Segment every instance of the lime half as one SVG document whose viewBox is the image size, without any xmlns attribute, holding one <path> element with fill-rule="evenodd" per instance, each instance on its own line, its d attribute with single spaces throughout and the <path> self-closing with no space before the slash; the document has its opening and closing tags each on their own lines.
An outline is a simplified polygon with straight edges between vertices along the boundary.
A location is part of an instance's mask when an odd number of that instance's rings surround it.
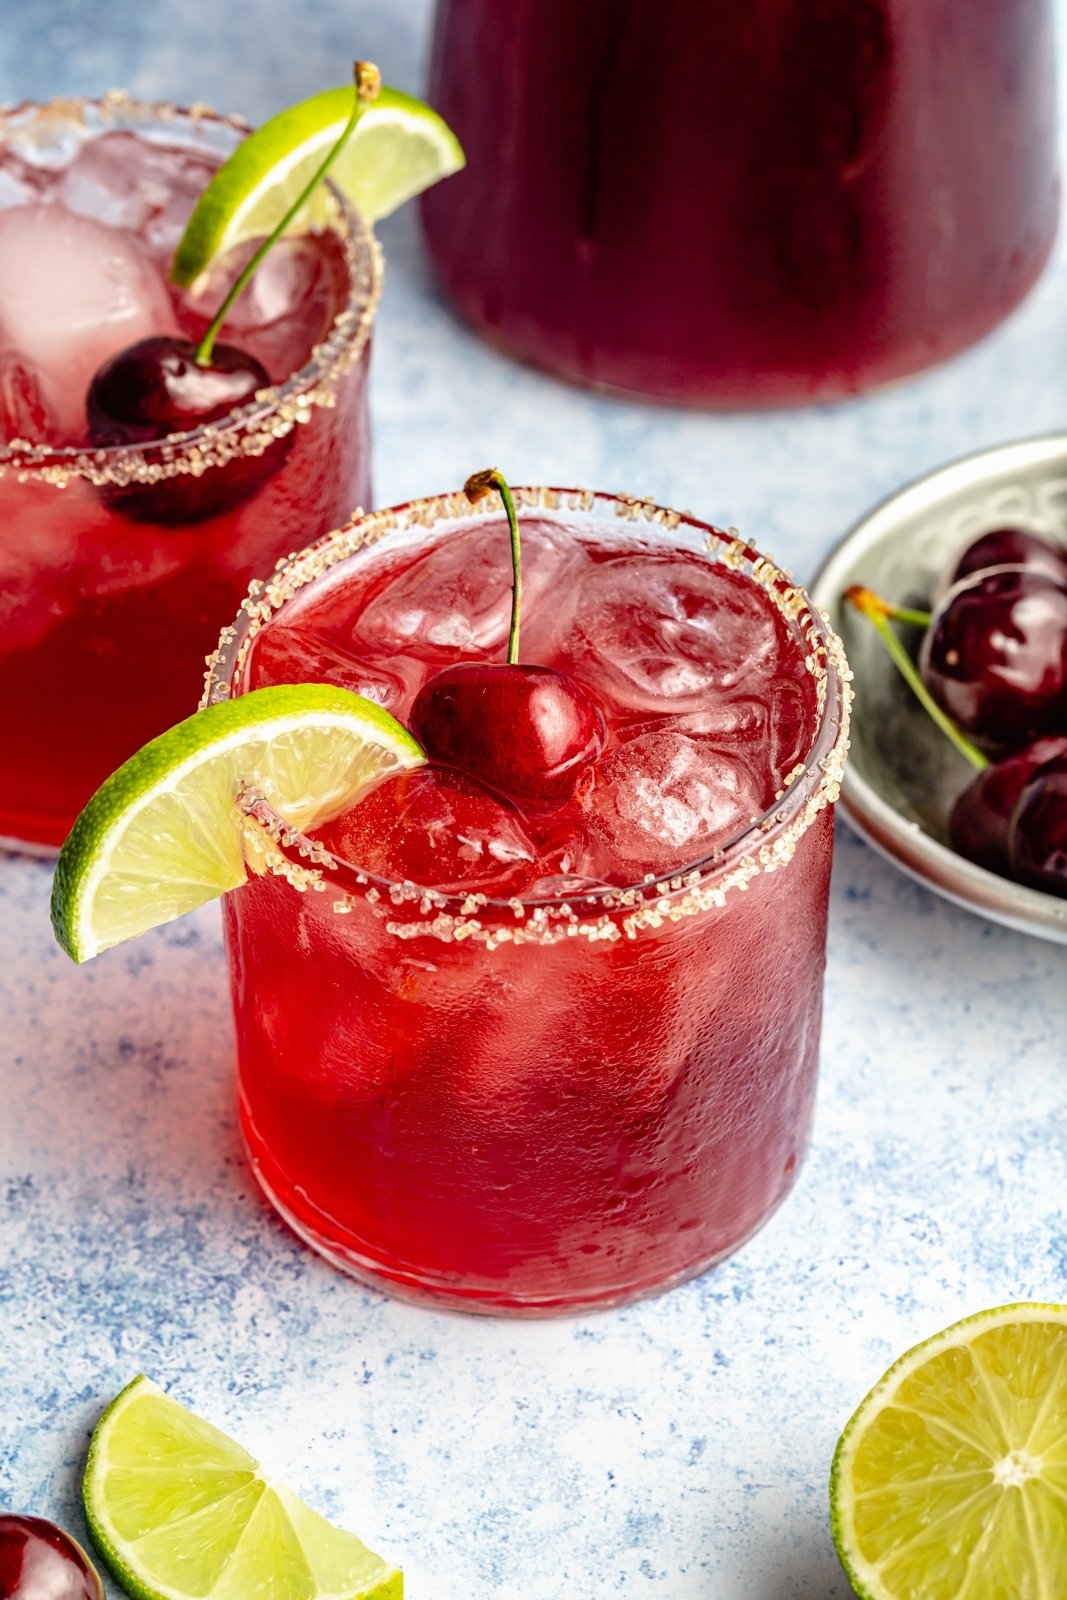
<svg viewBox="0 0 1067 1600">
<path fill-rule="evenodd" d="M 59 944 L 78 962 L 179 916 L 245 881 L 244 831 L 237 798 L 248 789 L 258 791 L 294 826 L 304 829 L 339 813 L 358 794 L 392 771 L 419 765 L 425 758 L 415 740 L 380 706 L 352 692 L 326 684 L 266 687 L 208 707 L 149 742 L 104 783 L 78 817 L 57 861 L 52 894 L 52 922 Z"/>
<path fill-rule="evenodd" d="M 355 87 L 349 86 L 324 92 L 279 113 L 242 142 L 214 176 L 195 207 L 176 252 L 170 275 L 176 283 L 187 286 L 195 281 L 216 256 L 245 241 L 267 235 L 302 191 L 340 136 L 351 112 Z M 462 168 L 465 160 L 459 141 L 438 114 L 418 99 L 384 86 L 375 102 L 367 108 L 328 173 L 368 222 L 376 221 L 439 180 Z M 321 219 L 322 209 L 321 185 L 306 206 L 303 222 Z"/>
<path fill-rule="evenodd" d="M 982 1312 L 955 1324 L 902 1356 L 862 1402 L 838 1443 L 831 1475 L 832 1533 L 843 1565 L 861 1600 L 1058 1600 L 1067 1595 L 1067 1305 L 1015 1304 Z"/>
<path fill-rule="evenodd" d="M 144 1600 L 246 1600 L 256 1596 L 287 1600 L 402 1600 L 403 1576 L 352 1535 L 332 1526 L 281 1484 L 265 1477 L 256 1461 L 232 1439 L 166 1395 L 143 1375 L 121 1390 L 93 1432 L 83 1483 L 83 1499 L 91 1539 L 126 1593 Z"/>
</svg>

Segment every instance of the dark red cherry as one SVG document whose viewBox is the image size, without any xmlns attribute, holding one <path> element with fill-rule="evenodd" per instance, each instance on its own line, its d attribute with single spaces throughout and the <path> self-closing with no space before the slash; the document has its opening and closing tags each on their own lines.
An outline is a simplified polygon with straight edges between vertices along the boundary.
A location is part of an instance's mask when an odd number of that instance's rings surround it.
<svg viewBox="0 0 1067 1600">
<path fill-rule="evenodd" d="M 40 1517 L 0 1513 L 0 1600 L 105 1600 L 100 1579 L 88 1557 L 75 1540 L 55 1524 Z"/>
<path fill-rule="evenodd" d="M 474 890 L 506 897 L 517 894 L 536 873 L 537 850 L 514 807 L 459 772 L 428 765 L 389 777 L 340 817 L 316 830 L 316 835 L 327 848 L 351 864 L 381 878 L 444 890 Z"/>
<path fill-rule="evenodd" d="M 1067 582 L 1067 550 L 1054 544 L 1040 535 L 1025 529 L 1006 527 L 988 531 L 967 546 L 954 563 L 944 587 L 949 587 L 966 577 L 1000 566 L 1022 566 L 1032 571 L 1040 571 L 1062 582 Z"/>
<path fill-rule="evenodd" d="M 584 688 L 565 673 L 540 665 L 476 662 L 460 662 L 444 668 L 427 681 L 417 695 L 411 713 L 411 728 L 431 758 L 455 767 L 515 799 L 538 805 L 559 805 L 570 797 L 579 774 L 604 749 L 605 723 L 600 708 Z"/>
<path fill-rule="evenodd" d="M 1009 853 L 1012 876 L 1019 882 L 1062 897 L 1067 897 L 1067 756 L 1041 766 L 1021 792 L 1011 817 L 1008 833 Z"/>
<path fill-rule="evenodd" d="M 1013 876 L 1009 855 L 1008 831 L 1012 813 L 1023 790 L 1041 766 L 1067 756 L 1067 734 L 1044 736 L 979 773 L 957 798 L 950 813 L 948 829 L 950 842 L 956 852 L 980 866 L 1004 876 Z"/>
<path fill-rule="evenodd" d="M 920 652 L 920 670 L 930 694 L 964 732 L 989 748 L 1014 748 L 1067 723 L 1067 585 L 1046 574 L 1017 567 L 1001 567 L 966 578 L 954 586 L 935 609 Z"/>
<path fill-rule="evenodd" d="M 85 401 L 90 438 L 94 446 L 142 446 L 219 421 L 252 401 L 258 391 L 270 386 L 270 377 L 257 359 L 233 346 L 216 344 L 208 365 L 198 365 L 193 341 L 169 336 L 152 336 L 133 344 L 110 358 L 95 374 Z M 170 524 L 196 522 L 234 506 L 249 495 L 280 465 L 286 451 L 276 442 L 261 455 L 240 455 L 221 465 L 207 466 L 202 475 L 182 474 L 154 483 L 109 489 L 107 498 L 133 517 Z"/>
<path fill-rule="evenodd" d="M 253 399 L 257 391 L 269 386 L 270 378 L 258 360 L 233 346 L 217 344 L 207 366 L 196 363 L 196 347 L 189 339 L 152 335 L 115 354 L 96 372 L 87 395 L 86 408 L 92 442 L 97 445 L 137 445 L 188 431 L 221 418 Z"/>
</svg>

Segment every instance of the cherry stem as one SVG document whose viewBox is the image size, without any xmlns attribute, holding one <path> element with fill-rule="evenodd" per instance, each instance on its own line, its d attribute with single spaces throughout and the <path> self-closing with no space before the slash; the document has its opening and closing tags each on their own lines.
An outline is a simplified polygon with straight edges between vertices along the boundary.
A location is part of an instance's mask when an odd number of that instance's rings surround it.
<svg viewBox="0 0 1067 1600">
<path fill-rule="evenodd" d="M 308 201 L 335 161 L 366 109 L 377 97 L 381 88 L 381 76 L 374 63 L 357 61 L 354 65 L 355 96 L 351 113 L 339 137 L 306 185 L 272 230 L 262 241 L 232 285 L 197 347 L 195 359 L 199 366 L 209 366 L 215 342 L 228 314 L 266 255 Z"/>
<path fill-rule="evenodd" d="M 519 636 L 521 601 L 521 549 L 517 513 L 509 486 L 500 471 L 494 468 L 476 472 L 469 477 L 464 486 L 464 492 L 471 505 L 476 503 L 494 490 L 500 495 L 507 517 L 510 531 L 513 578 L 511 615 L 507 657 L 508 664 L 517 664 L 519 657 Z"/>
<path fill-rule="evenodd" d="M 925 629 L 930 625 L 933 616 L 930 612 L 897 605 L 860 586 L 856 586 L 866 598 L 865 604 L 869 616 L 875 611 L 888 620 L 918 626 Z"/>
<path fill-rule="evenodd" d="M 914 663 L 898 637 L 889 626 L 889 619 L 925 624 L 931 620 L 928 614 L 894 606 L 862 585 L 853 585 L 845 592 L 845 598 L 871 622 L 908 686 L 934 722 L 967 761 L 980 772 L 989 766 L 989 760 L 960 730 L 933 699 L 922 680 Z"/>
</svg>

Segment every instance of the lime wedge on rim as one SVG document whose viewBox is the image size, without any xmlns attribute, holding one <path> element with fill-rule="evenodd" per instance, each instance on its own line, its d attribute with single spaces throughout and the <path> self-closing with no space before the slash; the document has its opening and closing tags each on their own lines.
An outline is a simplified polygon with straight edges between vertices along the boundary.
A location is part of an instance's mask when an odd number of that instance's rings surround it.
<svg viewBox="0 0 1067 1600">
<path fill-rule="evenodd" d="M 402 1600 L 402 1573 L 366 1548 L 357 1537 L 332 1526 L 283 1485 L 265 1476 L 252 1456 L 235 1441 L 168 1396 L 143 1375 L 123 1389 L 104 1414 L 93 1433 L 83 1481 L 83 1500 L 91 1539 L 124 1591 L 140 1600 L 242 1600 L 258 1595 L 275 1600 Z"/>
<path fill-rule="evenodd" d="M 52 892 L 52 922 L 59 944 L 77 962 L 183 914 L 246 881 L 244 837 L 237 799 L 248 788 L 258 791 L 294 826 L 304 829 L 339 813 L 355 796 L 390 772 L 422 764 L 424 757 L 416 741 L 379 705 L 347 690 L 322 683 L 267 687 L 205 708 L 144 746 L 101 786 L 75 822 L 58 858 Z"/>
<path fill-rule="evenodd" d="M 278 114 L 242 141 L 213 177 L 193 211 L 177 249 L 171 271 L 174 282 L 190 286 L 218 255 L 249 239 L 267 235 L 298 196 L 341 135 L 351 111 L 355 89 L 352 85 L 320 93 Z M 418 99 L 385 86 L 373 104 L 368 107 L 328 173 L 368 223 L 379 220 L 434 183 L 460 169 L 466 161 L 459 142 L 440 116 Z M 303 211 L 302 222 L 321 220 L 323 199 L 321 184 Z"/>
<path fill-rule="evenodd" d="M 1056 1600 L 1067 1595 L 1067 1306 L 1030 1303 L 993 1308 L 959 1322 L 902 1355 L 863 1401 L 838 1443 L 831 1475 L 831 1524 L 838 1555 L 860 1600 Z"/>
</svg>

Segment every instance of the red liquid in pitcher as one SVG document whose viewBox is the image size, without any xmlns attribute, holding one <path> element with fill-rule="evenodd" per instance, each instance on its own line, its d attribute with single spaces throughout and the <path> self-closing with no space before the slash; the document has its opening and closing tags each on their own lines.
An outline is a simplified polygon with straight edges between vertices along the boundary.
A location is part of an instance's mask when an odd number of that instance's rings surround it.
<svg viewBox="0 0 1067 1600">
<path fill-rule="evenodd" d="M 895 379 L 940 361 L 984 335 L 1018 303 L 1036 278 L 1054 239 L 1058 208 L 1051 6 L 1039 0 L 740 0 L 730 4 L 685 0 L 439 0 L 429 95 L 464 143 L 469 166 L 422 200 L 428 242 L 443 285 L 461 311 L 494 342 L 561 376 L 596 386 L 694 404 L 752 406 L 836 396 Z"/>
</svg>

